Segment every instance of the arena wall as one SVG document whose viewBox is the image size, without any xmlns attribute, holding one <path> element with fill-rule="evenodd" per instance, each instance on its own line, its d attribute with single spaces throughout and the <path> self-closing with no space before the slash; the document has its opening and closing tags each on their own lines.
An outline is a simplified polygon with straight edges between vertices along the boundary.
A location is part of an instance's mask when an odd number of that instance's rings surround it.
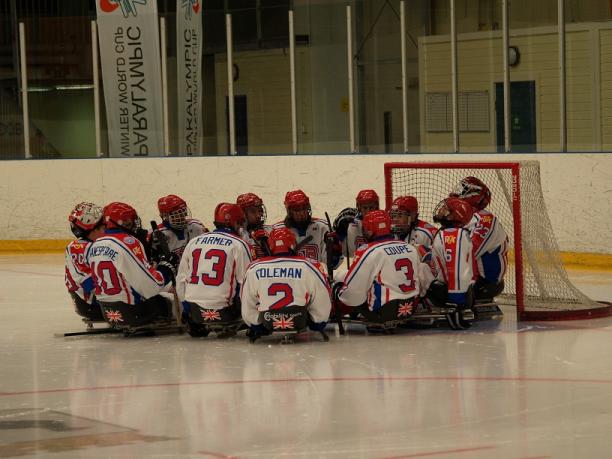
<svg viewBox="0 0 612 459">
<path fill-rule="evenodd" d="M 384 195 L 383 163 L 391 161 L 490 160 L 491 156 L 479 155 L 364 155 L 243 157 L 223 157 L 75 160 L 6 161 L 0 166 L 0 250 L 41 249 L 62 246 L 41 241 L 69 239 L 71 235 L 66 218 L 75 203 L 85 200 L 103 204 L 113 201 L 129 202 L 136 208 L 147 226 L 149 220 L 157 218 L 156 199 L 171 192 L 182 196 L 189 202 L 193 215 L 211 227 L 214 206 L 220 201 L 234 201 L 237 195 L 248 191 L 258 193 L 264 200 L 268 210 L 268 222 L 281 220 L 284 211 L 282 203 L 285 191 L 300 188 L 310 195 L 314 214 L 321 217 L 326 210 L 332 217 L 343 208 L 352 205 L 357 191 L 364 188 L 373 188 Z M 562 251 L 612 255 L 612 218 L 611 189 L 612 154 L 504 155 L 503 160 L 536 159 L 541 162 L 542 184 L 549 214 Z"/>
</svg>

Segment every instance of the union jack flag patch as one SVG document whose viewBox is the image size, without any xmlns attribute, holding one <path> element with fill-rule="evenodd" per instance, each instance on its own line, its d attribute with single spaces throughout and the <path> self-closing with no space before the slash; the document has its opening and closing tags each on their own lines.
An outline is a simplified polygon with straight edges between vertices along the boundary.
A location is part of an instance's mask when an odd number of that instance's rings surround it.
<svg viewBox="0 0 612 459">
<path fill-rule="evenodd" d="M 208 321 L 217 320 L 221 320 L 221 317 L 219 311 L 213 310 L 202 310 L 201 313 L 203 320 Z"/>
<path fill-rule="evenodd" d="M 402 303 L 404 304 L 400 304 L 398 308 L 398 312 L 397 316 L 398 318 L 402 317 L 406 317 L 410 315 L 411 314 L 413 309 L 413 305 L 410 303 Z"/>
<path fill-rule="evenodd" d="M 114 323 L 123 322 L 122 314 L 120 311 L 112 310 L 108 310 L 110 311 L 105 311 L 105 313 L 106 317 L 109 322 Z"/>
<path fill-rule="evenodd" d="M 293 318 L 285 318 L 283 314 L 279 319 L 273 319 L 273 323 L 272 324 L 274 329 L 286 330 L 287 329 L 293 329 L 294 327 L 294 323 Z"/>
</svg>

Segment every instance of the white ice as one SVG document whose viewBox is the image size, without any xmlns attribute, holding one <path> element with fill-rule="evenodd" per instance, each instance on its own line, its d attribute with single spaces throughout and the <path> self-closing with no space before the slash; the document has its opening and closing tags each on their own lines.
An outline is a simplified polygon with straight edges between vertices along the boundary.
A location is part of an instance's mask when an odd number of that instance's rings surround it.
<svg viewBox="0 0 612 459">
<path fill-rule="evenodd" d="M 0 256 L 0 457 L 95 458 L 290 458 L 513 458 L 612 458 L 612 327 L 612 318 L 585 321 L 517 323 L 508 308 L 502 323 L 478 323 L 470 331 L 430 330 L 403 330 L 392 336 L 370 336 L 355 325 L 342 338 L 330 327 L 331 341 L 325 344 L 316 336 L 285 347 L 273 339 L 251 345 L 243 336 L 225 340 L 174 335 L 143 338 L 123 338 L 120 334 L 57 339 L 53 333 L 82 330 L 83 326 L 73 310 L 63 283 L 63 260 L 61 255 Z M 612 272 L 570 272 L 577 285 L 595 299 L 612 300 Z"/>
</svg>

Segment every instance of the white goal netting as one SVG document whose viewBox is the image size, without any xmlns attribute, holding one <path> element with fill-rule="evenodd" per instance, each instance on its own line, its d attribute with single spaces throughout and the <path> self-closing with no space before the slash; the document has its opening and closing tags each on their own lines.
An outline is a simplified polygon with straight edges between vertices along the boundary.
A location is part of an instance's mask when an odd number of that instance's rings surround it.
<svg viewBox="0 0 612 459">
<path fill-rule="evenodd" d="M 498 217 L 509 237 L 510 245 L 509 267 L 505 277 L 505 289 L 501 301 L 507 304 L 515 304 L 520 307 L 519 315 L 526 319 L 533 312 L 537 319 L 555 318 L 565 311 L 578 318 L 583 311 L 587 316 L 592 315 L 591 310 L 609 306 L 595 302 L 578 290 L 570 281 L 564 268 L 541 188 L 539 163 L 535 161 L 522 161 L 515 163 L 392 163 L 385 165 L 387 203 L 398 196 L 407 195 L 415 196 L 418 200 L 421 219 L 431 222 L 435 206 L 453 190 L 458 182 L 466 176 L 474 176 L 482 180 L 491 190 L 492 198 L 489 210 Z M 521 259 L 522 267 L 518 280 L 515 272 L 517 247 L 520 236 L 522 243 Z M 516 218 L 514 214 L 513 196 L 520 201 L 520 226 L 515 230 Z M 523 301 L 516 299 L 522 281 Z M 520 181 L 510 165 L 519 170 Z"/>
</svg>

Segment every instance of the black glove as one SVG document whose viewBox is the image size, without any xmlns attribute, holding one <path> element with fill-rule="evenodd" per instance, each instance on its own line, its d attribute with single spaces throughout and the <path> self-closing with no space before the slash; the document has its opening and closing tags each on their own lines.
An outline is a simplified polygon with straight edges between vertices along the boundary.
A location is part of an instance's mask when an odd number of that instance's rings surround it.
<svg viewBox="0 0 612 459">
<path fill-rule="evenodd" d="M 332 290 L 332 296 L 334 301 L 339 301 L 339 295 L 341 290 L 344 286 L 343 282 L 337 282 L 333 285 Z"/>
<path fill-rule="evenodd" d="M 262 324 L 255 324 L 257 325 L 252 325 L 250 326 L 248 332 L 247 330 L 247 335 L 249 338 L 251 343 L 253 343 L 258 339 L 263 336 L 265 336 L 271 334 L 271 331 L 268 329 Z"/>
<path fill-rule="evenodd" d="M 175 280 L 176 270 L 174 265 L 168 261 L 162 260 L 157 263 L 156 268 L 162 275 L 166 284 Z"/>
<path fill-rule="evenodd" d="M 310 330 L 314 331 L 323 332 L 327 324 L 325 321 L 316 323 L 311 321 L 310 320 L 308 326 Z"/>
<path fill-rule="evenodd" d="M 176 272 L 176 268 L 177 269 L 180 262 L 180 258 L 177 254 L 173 252 L 169 252 L 167 255 L 161 254 L 159 254 L 158 259 L 158 263 L 162 261 L 163 261 L 170 263 L 174 268 Z"/>
</svg>

